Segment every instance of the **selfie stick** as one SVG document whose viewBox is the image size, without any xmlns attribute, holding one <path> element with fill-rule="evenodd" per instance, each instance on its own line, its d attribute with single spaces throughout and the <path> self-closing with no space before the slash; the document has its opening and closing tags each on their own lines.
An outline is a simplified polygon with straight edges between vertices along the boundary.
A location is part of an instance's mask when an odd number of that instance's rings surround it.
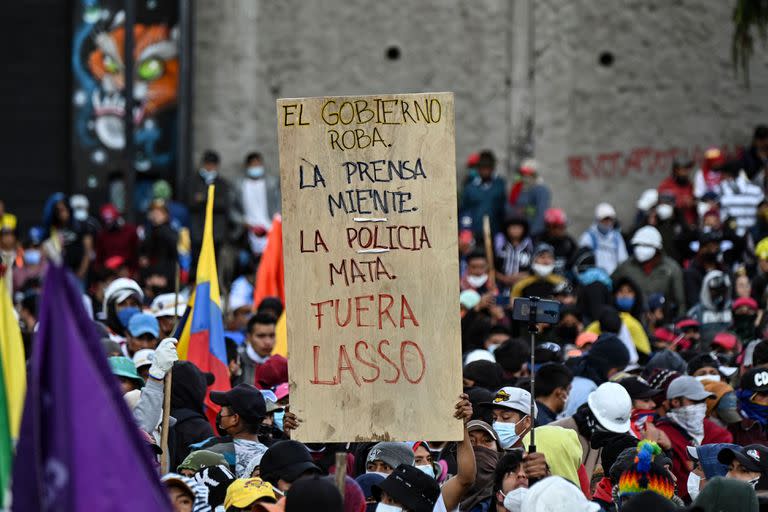
<svg viewBox="0 0 768 512">
<path fill-rule="evenodd" d="M 531 337 L 530 364 L 530 418 L 531 424 L 530 437 L 530 441 L 528 449 L 529 453 L 536 453 L 535 438 L 535 430 L 534 426 L 535 422 L 535 335 L 539 332 L 536 321 L 538 304 L 540 297 L 530 297 L 530 307 L 528 325 L 528 331 Z"/>
</svg>

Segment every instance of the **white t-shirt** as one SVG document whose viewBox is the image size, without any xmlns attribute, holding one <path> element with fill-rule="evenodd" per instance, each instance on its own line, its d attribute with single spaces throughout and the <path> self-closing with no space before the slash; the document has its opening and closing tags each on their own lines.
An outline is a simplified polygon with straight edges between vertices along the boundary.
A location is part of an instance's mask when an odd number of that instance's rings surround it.
<svg viewBox="0 0 768 512">
<path fill-rule="evenodd" d="M 442 493 L 441 493 L 433 509 L 433 512 L 449 512 L 446 507 L 443 497 Z M 450 511 L 451 512 L 459 512 L 459 508 L 458 507 Z"/>
</svg>

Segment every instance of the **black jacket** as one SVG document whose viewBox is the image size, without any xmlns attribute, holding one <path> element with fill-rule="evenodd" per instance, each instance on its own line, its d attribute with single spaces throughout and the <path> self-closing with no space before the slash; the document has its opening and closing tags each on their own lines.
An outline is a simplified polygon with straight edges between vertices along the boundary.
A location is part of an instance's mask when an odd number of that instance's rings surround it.
<svg viewBox="0 0 768 512">
<path fill-rule="evenodd" d="M 190 452 L 189 445 L 202 441 L 214 435 L 212 428 L 204 413 L 203 405 L 208 383 L 207 375 L 202 372 L 192 363 L 185 361 L 179 361 L 174 364 L 172 381 L 171 414 L 177 421 L 172 430 L 172 444 L 169 440 L 171 467 L 173 471 L 186 457 Z"/>
</svg>

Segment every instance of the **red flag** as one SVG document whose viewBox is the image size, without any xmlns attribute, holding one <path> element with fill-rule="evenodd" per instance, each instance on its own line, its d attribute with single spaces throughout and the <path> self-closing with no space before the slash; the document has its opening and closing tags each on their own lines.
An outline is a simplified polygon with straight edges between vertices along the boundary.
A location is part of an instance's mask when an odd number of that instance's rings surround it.
<svg viewBox="0 0 768 512">
<path fill-rule="evenodd" d="M 265 297 L 278 297 L 285 304 L 284 270 L 282 230 L 282 220 L 280 215 L 275 215 L 273 220 L 271 229 L 268 235 L 266 247 L 261 259 L 257 273 L 254 291 L 254 309 L 258 306 Z"/>
</svg>

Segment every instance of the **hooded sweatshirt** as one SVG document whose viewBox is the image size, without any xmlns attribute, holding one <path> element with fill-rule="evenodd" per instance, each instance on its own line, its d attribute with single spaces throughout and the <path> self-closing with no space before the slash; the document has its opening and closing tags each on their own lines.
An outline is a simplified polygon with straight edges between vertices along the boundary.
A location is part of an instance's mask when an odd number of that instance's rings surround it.
<svg viewBox="0 0 768 512">
<path fill-rule="evenodd" d="M 186 457 L 190 451 L 189 446 L 213 436 L 212 428 L 203 412 L 203 404 L 207 388 L 207 382 L 206 375 L 193 364 L 186 361 L 175 362 L 173 369 L 173 382 L 171 400 L 171 414 L 177 421 L 173 429 L 174 438 L 171 463 L 171 467 L 177 467 Z"/>
<path fill-rule="evenodd" d="M 688 312 L 687 316 L 696 319 L 701 325 L 701 341 L 703 350 L 707 350 L 714 338 L 715 334 L 727 330 L 733 320 L 731 308 L 731 286 L 730 281 L 724 273 L 717 270 L 708 272 L 704 278 L 700 292 L 699 303 Z M 725 301 L 723 305 L 719 308 L 714 304 L 709 285 L 711 281 L 725 276 L 726 282 Z"/>
</svg>

